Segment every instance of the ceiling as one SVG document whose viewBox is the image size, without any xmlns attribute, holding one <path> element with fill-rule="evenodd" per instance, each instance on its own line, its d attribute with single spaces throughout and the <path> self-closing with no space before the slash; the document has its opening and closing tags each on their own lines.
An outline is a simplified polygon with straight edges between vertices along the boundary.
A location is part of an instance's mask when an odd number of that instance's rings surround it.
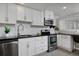
<svg viewBox="0 0 79 59">
<path fill-rule="evenodd" d="M 74 13 L 79 12 L 79 3 L 25 3 L 25 5 L 36 9 L 41 10 L 45 9 L 52 10 L 54 13 L 56 18 L 57 17 L 61 17 Z M 64 8 L 63 9 L 63 7 L 64 7 Z"/>
</svg>

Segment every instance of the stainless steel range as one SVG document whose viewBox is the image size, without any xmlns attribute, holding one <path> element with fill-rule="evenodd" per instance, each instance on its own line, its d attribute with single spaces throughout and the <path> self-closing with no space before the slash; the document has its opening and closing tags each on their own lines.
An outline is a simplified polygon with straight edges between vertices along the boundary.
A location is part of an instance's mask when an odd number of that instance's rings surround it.
<svg viewBox="0 0 79 59">
<path fill-rule="evenodd" d="M 48 48 L 47 52 L 53 51 L 53 50 L 57 49 L 57 35 L 55 34 L 51 35 L 49 30 L 41 30 L 41 35 L 47 35 L 48 37 Z"/>
<path fill-rule="evenodd" d="M 48 48 L 47 52 L 53 51 L 53 50 L 57 49 L 57 35 L 49 35 L 48 38 Z"/>
</svg>

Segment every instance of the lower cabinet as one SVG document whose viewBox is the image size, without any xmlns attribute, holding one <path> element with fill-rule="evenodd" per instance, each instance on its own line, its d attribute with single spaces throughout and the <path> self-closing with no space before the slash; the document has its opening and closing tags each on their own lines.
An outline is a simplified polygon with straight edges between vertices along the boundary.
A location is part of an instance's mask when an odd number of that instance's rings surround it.
<svg viewBox="0 0 79 59">
<path fill-rule="evenodd" d="M 38 54 L 47 50 L 48 48 L 48 40 L 47 42 L 48 38 L 47 37 L 49 36 L 40 36 L 42 37 L 38 37 L 26 38 L 20 39 L 18 40 L 19 42 L 18 46 L 19 50 L 18 49 L 19 54 L 17 55 L 22 56 L 32 56 Z"/>
<path fill-rule="evenodd" d="M 44 36 L 40 37 L 36 37 L 36 46 L 35 44 L 36 48 L 36 54 L 38 54 L 47 50 L 48 48 L 48 38 L 47 37 L 49 36 Z"/>
<path fill-rule="evenodd" d="M 71 36 L 69 35 L 57 35 L 57 43 L 58 47 L 62 48 L 66 50 L 71 51 L 73 50 L 73 40 Z"/>
<path fill-rule="evenodd" d="M 18 42 L 18 54 L 19 56 L 23 56 L 30 55 L 28 54 L 29 52 L 29 47 L 28 49 L 29 45 L 28 46 L 29 42 L 25 39 L 27 38 L 22 38 L 24 39 L 19 39 Z"/>
</svg>

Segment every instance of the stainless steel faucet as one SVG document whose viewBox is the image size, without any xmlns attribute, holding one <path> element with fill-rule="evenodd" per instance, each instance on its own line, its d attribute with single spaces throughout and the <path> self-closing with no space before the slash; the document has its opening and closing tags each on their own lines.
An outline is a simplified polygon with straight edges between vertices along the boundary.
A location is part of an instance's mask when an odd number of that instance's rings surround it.
<svg viewBox="0 0 79 59">
<path fill-rule="evenodd" d="M 24 27 L 23 24 L 20 23 L 17 27 L 17 35 L 20 36 L 20 31 L 19 27 L 22 26 L 22 30 L 24 31 Z"/>
</svg>

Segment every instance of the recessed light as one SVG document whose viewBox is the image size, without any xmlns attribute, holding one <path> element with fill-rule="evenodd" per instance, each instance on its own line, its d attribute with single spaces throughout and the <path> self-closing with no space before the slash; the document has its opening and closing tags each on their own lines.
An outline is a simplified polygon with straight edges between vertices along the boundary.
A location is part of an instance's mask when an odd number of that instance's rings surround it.
<svg viewBox="0 0 79 59">
<path fill-rule="evenodd" d="M 63 8 L 64 10 L 68 8 L 66 7 L 65 5 Z"/>
</svg>

